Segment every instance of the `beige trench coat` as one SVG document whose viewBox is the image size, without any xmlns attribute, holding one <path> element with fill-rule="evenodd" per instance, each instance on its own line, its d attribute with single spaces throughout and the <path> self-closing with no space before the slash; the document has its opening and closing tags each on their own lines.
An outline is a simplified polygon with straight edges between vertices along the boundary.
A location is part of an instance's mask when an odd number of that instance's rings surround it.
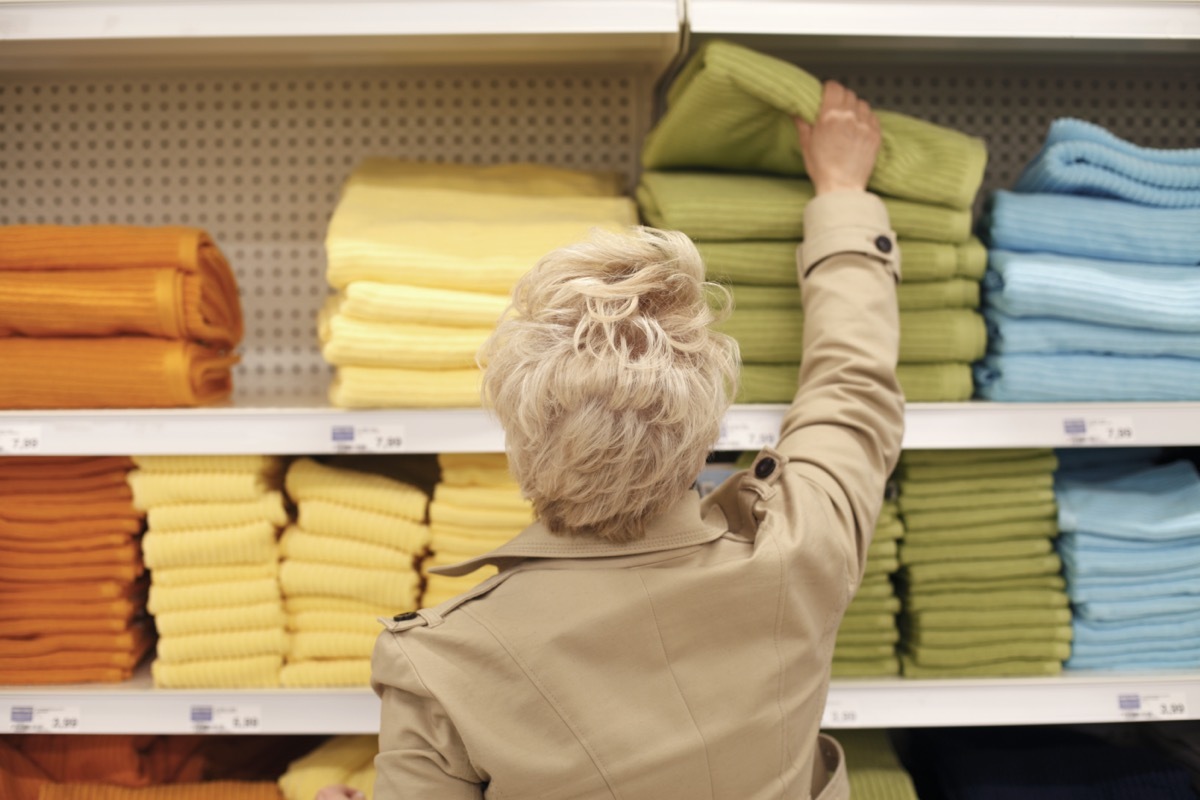
<svg viewBox="0 0 1200 800">
<path fill-rule="evenodd" d="M 800 390 L 784 420 L 780 442 L 702 501 L 693 491 L 648 526 L 646 538 L 623 544 L 554 536 L 536 523 L 498 551 L 441 571 L 458 576 L 490 562 L 502 571 L 459 599 L 388 622 L 373 655 L 373 683 L 383 705 L 375 800 L 453 800 L 473 798 L 794 799 L 849 796 L 837 746 L 818 736 L 837 628 L 859 581 L 887 478 L 898 456 L 903 423 L 903 399 L 895 377 L 898 348 L 898 252 L 882 202 L 866 193 L 834 193 L 812 201 L 805 212 L 806 241 L 799 255 L 805 322 Z"/>
</svg>

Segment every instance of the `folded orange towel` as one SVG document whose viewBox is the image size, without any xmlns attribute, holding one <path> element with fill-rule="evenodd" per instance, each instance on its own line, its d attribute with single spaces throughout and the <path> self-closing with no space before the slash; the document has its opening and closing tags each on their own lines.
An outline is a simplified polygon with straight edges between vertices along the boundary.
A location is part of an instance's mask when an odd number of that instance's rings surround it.
<svg viewBox="0 0 1200 800">
<path fill-rule="evenodd" d="M 197 229 L 173 227 L 150 228 L 115 226 L 9 226 L 0 228 L 0 272 L 5 273 L 5 291 L 0 297 L 0 335 L 17 334 L 40 337 L 136 334 L 173 339 L 186 339 L 228 349 L 237 344 L 243 336 L 243 323 L 236 282 L 226 259 L 205 232 Z"/>
<path fill-rule="evenodd" d="M 7 548 L 0 541 L 0 569 L 15 567 L 39 567 L 56 568 L 66 566 L 76 566 L 109 564 L 126 565 L 135 564 L 139 557 L 139 547 L 130 541 L 118 546 L 105 548 L 73 551 L 68 554 L 53 553 L 30 552 Z"/>
<path fill-rule="evenodd" d="M 27 685 L 53 685 L 95 683 L 119 683 L 129 680 L 134 672 L 131 668 L 115 667 L 71 667 L 41 668 L 30 669 L 8 669 L 0 670 L 0 685 L 12 686 Z"/>
<path fill-rule="evenodd" d="M 17 522 L 65 522 L 98 519 L 112 519 L 128 517 L 140 520 L 142 513 L 133 508 L 131 497 L 127 498 L 114 494 L 114 499 L 71 504 L 48 501 L 44 499 L 39 501 L 31 501 L 29 495 L 18 498 L 6 498 L 0 505 L 0 519 Z"/>
<path fill-rule="evenodd" d="M 60 560 L 70 560 L 73 552 L 118 547 L 131 543 L 134 538 L 128 533 L 114 533 L 89 536 L 76 539 L 52 539 L 40 540 L 7 538 L 0 535 L 0 549 L 8 551 L 17 551 L 25 553 L 52 553 L 57 555 Z"/>
<path fill-rule="evenodd" d="M 117 484 L 75 492 L 60 492 L 44 488 L 38 492 L 12 493 L 3 496 L 3 507 L 6 515 L 15 518 L 22 518 L 14 512 L 22 507 L 31 506 L 40 508 L 49 505 L 62 506 L 70 508 L 105 503 L 124 503 L 132 505 L 133 494 L 127 480 Z M 65 509 L 59 518 L 69 515 L 69 510 Z"/>
<path fill-rule="evenodd" d="M 9 605 L 19 602 L 34 603 L 74 603 L 121 599 L 134 600 L 147 597 L 148 581 L 145 577 L 133 584 L 107 581 L 99 582 L 36 583 L 0 582 L 0 604 Z"/>
<path fill-rule="evenodd" d="M 102 634 L 73 633 L 26 637 L 10 637 L 0 638 L 0 645 L 5 657 L 19 657 L 40 656 L 63 652 L 74 651 L 105 652 L 111 651 L 128 653 L 140 650 L 146 638 L 146 632 L 141 625 L 121 632 Z"/>
<path fill-rule="evenodd" d="M 141 613 L 145 604 L 126 598 L 120 598 L 107 601 L 99 601 L 87 603 L 61 603 L 42 601 L 17 601 L 0 603 L 0 620 L 18 621 L 25 618 L 62 619 L 118 618 L 127 621 L 136 613 Z M 0 636 L 7 632 L 0 627 Z"/>
<path fill-rule="evenodd" d="M 95 564 L 75 566 L 67 564 L 53 567 L 33 567 L 15 566 L 0 561 L 0 581 L 26 582 L 30 583 L 82 581 L 114 581 L 130 583 L 137 579 L 144 571 L 141 562 L 118 564 Z"/>
<path fill-rule="evenodd" d="M 0 458 L 0 478 L 7 479 L 43 479 L 83 477 L 100 473 L 119 470 L 129 470 L 135 466 L 131 457 L 92 457 L 22 456 L 14 457 Z"/>
<path fill-rule="evenodd" d="M 71 477 L 42 477 L 31 475 L 20 478 L 0 477 L 0 496 L 35 494 L 54 494 L 68 497 L 78 493 L 107 489 L 113 487 L 125 486 L 127 470 L 120 469 L 97 473 L 89 476 Z"/>
<path fill-rule="evenodd" d="M 205 783 L 181 784 L 130 789 L 105 785 L 72 783 L 43 785 L 37 800 L 282 800 L 277 785 L 269 782 L 214 781 Z"/>
<path fill-rule="evenodd" d="M 51 631 L 56 634 L 75 633 L 96 633 L 103 632 L 118 633 L 128 628 L 135 613 L 140 613 L 141 609 L 134 609 L 131 604 L 126 603 L 125 614 L 119 609 L 106 615 L 87 617 L 74 614 L 59 616 L 52 614 L 36 613 L 31 616 L 22 614 L 10 619 L 0 617 L 0 636 L 30 636 L 42 634 Z"/>
<path fill-rule="evenodd" d="M 134 647 L 124 651 L 105 651 L 79 650 L 59 651 L 40 655 L 18 656 L 10 656 L 6 649 L 4 655 L 0 655 L 0 672 L 7 670 L 22 670 L 68 668 L 116 668 L 131 671 L 141 660 L 149 650 L 153 643 L 153 637 L 143 632 L 135 638 Z"/>
<path fill-rule="evenodd" d="M 210 404 L 226 399 L 232 391 L 231 367 L 239 361 L 238 356 L 184 341 L 148 338 L 50 339 L 0 337 L 0 362 L 5 365 L 5 380 L 0 383 L 0 408 L 53 408 L 168 407 Z"/>
<path fill-rule="evenodd" d="M 106 534 L 135 534 L 141 530 L 142 515 L 130 506 L 121 508 L 117 513 L 90 519 L 79 517 L 36 520 L 17 520 L 5 518 L 3 505 L 0 503 L 0 540 L 27 541 L 40 542 L 53 540 L 62 541 L 72 541 Z M 77 514 L 79 509 L 73 509 Z"/>
</svg>

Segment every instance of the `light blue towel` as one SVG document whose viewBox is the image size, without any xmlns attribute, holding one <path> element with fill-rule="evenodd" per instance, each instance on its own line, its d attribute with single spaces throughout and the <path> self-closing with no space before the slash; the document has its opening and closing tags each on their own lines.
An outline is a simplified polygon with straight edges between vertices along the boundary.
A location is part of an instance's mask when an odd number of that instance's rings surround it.
<svg viewBox="0 0 1200 800">
<path fill-rule="evenodd" d="M 999 190 L 993 196 L 986 220 L 991 246 L 997 249 L 1055 253 L 1126 262 L 1184 265 L 1200 265 L 1200 209 L 1167 209 L 1147 208 L 1112 199 L 1044 194 L 1018 194 Z"/>
<path fill-rule="evenodd" d="M 1119 543 L 1098 538 L 1105 536 L 1142 543 L 1152 540 L 1158 542 L 1167 540 L 1200 542 L 1200 474 L 1190 461 L 1178 460 L 1165 465 L 1145 469 L 1127 476 L 1097 482 L 1085 481 L 1059 475 L 1055 488 L 1060 531 L 1067 532 L 1087 531 L 1078 541 L 1084 546 L 1116 547 Z"/>
<path fill-rule="evenodd" d="M 1130 670 L 1189 669 L 1200 667 L 1200 647 L 1185 650 L 1169 649 L 1154 651 L 1144 651 L 1140 649 L 1131 649 L 1123 655 L 1110 655 L 1091 658 L 1074 654 L 1064 664 L 1064 668 L 1071 670 Z"/>
<path fill-rule="evenodd" d="M 1061 355 L 1021 354 L 992 354 L 973 366 L 977 395 L 982 399 L 1005 402 L 1187 401 L 1200 399 L 1200 360 L 1171 357 L 1140 357 L 1081 354 Z"/>
<path fill-rule="evenodd" d="M 1200 567 L 1200 542 L 1187 545 L 1168 545 L 1139 552 L 1122 549 L 1103 550 L 1099 548 L 1075 549 L 1068 539 L 1074 534 L 1065 534 L 1059 539 L 1058 548 L 1063 564 L 1064 574 L 1069 584 L 1079 576 L 1105 575 L 1118 576 L 1142 576 L 1146 579 L 1150 579 L 1167 570 L 1178 568 Z"/>
<path fill-rule="evenodd" d="M 1160 618 L 1148 620 L 1092 621 L 1077 618 L 1073 619 L 1073 639 L 1078 644 L 1103 645 L 1129 644 L 1137 642 L 1150 642 L 1165 640 L 1175 643 L 1197 639 L 1200 635 L 1200 613 L 1192 613 L 1164 615 Z"/>
<path fill-rule="evenodd" d="M 1160 639 L 1140 642 L 1137 647 L 1131 647 L 1129 643 L 1073 644 L 1072 653 L 1081 659 L 1090 660 L 1107 657 L 1124 657 L 1133 651 L 1155 653 L 1166 651 L 1178 651 L 1180 642 L 1176 638 L 1171 639 Z"/>
<path fill-rule="evenodd" d="M 1129 447 L 1127 448 L 1065 448 L 1054 451 L 1060 462 L 1056 475 L 1073 477 L 1077 474 L 1088 475 L 1091 470 L 1101 468 L 1122 468 L 1124 472 L 1135 471 L 1149 467 L 1163 454 L 1163 449 L 1158 447 Z"/>
<path fill-rule="evenodd" d="M 1147 581 L 1141 576 L 1122 585 L 1097 585 L 1093 583 L 1077 581 L 1067 587 L 1067 592 L 1071 600 L 1078 605 L 1091 602 L 1109 602 L 1184 595 L 1195 596 L 1198 607 L 1200 607 L 1200 574 L 1172 580 L 1159 580 Z M 1195 572 L 1200 573 L 1200 568 Z"/>
<path fill-rule="evenodd" d="M 1012 317 L 994 309 L 987 309 L 984 316 L 987 327 L 989 351 L 1001 354 L 1063 354 L 1080 353 L 1134 356 L 1170 356 L 1200 359 L 1200 335 L 1196 334 L 1100 325 L 1070 320 L 1039 317 Z"/>
<path fill-rule="evenodd" d="M 1166 614 L 1184 613 L 1190 611 L 1200 611 L 1200 597 L 1193 595 L 1178 595 L 1132 600 L 1119 600 L 1078 603 L 1073 606 L 1074 614 L 1079 618 L 1098 621 L 1113 620 L 1140 620 L 1153 619 Z"/>
<path fill-rule="evenodd" d="M 1116 198 L 1144 205 L 1164 207 L 1200 207 L 1200 149 L 1167 150 L 1140 147 L 1117 137 L 1105 129 L 1079 119 L 1059 119 L 1052 123 L 1041 151 L 1026 168 L 1014 187 L 1016 191 L 1090 195 Z"/>
<path fill-rule="evenodd" d="M 1200 271 L 1187 266 L 1175 266 L 1081 258 L 1035 252 L 1025 253 L 996 249 L 989 252 L 989 268 L 983 279 L 985 305 L 1016 317 L 1051 317 L 1098 324 L 1181 332 L 1200 332 Z"/>
<path fill-rule="evenodd" d="M 1144 575 L 1090 575 L 1082 577 L 1078 576 L 1068 585 L 1068 592 L 1089 592 L 1094 597 L 1103 597 L 1107 591 L 1110 596 L 1117 596 L 1133 585 L 1145 586 L 1147 582 Z M 1154 580 L 1164 584 L 1200 579 L 1200 567 L 1191 566 L 1178 569 L 1165 570 Z"/>
</svg>

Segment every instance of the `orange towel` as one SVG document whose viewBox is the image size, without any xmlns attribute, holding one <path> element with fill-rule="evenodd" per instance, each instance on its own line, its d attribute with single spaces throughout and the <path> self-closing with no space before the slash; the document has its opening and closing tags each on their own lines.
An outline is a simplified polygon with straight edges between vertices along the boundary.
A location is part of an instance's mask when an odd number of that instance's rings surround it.
<svg viewBox="0 0 1200 800">
<path fill-rule="evenodd" d="M 133 469 L 135 465 L 131 457 L 69 457 L 47 456 L 22 456 L 14 457 L 0 458 L 0 478 L 31 479 L 77 478 L 112 471 Z"/>
<path fill-rule="evenodd" d="M 127 481 L 84 491 L 68 492 L 60 492 L 44 487 L 42 491 L 19 493 L 10 493 L 3 496 L 3 507 L 7 516 L 21 518 L 12 512 L 17 509 L 27 506 L 42 507 L 49 504 L 73 507 L 81 505 L 94 505 L 104 503 L 124 503 L 132 505 L 132 490 Z M 66 516 L 70 511 L 63 511 Z"/>
<path fill-rule="evenodd" d="M 139 626 L 118 633 L 98 634 L 75 633 L 15 638 L 0 638 L 0 645 L 5 657 L 18 657 L 41 656 L 70 651 L 104 652 L 109 651 L 130 653 L 140 649 L 147 633 Z"/>
<path fill-rule="evenodd" d="M 172 227 L 149 228 L 114 226 L 9 226 L 0 229 L 0 272 L 5 272 L 5 291 L 0 297 L 0 334 L 46 337 L 65 336 L 108 336 L 127 333 L 201 342 L 229 349 L 242 339 L 243 323 L 236 282 L 226 259 L 207 234 L 199 229 Z"/>
<path fill-rule="evenodd" d="M 21 496 L 26 499 L 20 502 L 13 498 L 6 498 L 0 505 L 0 519 L 17 522 L 29 522 L 64 521 L 129 517 L 140 519 L 141 512 L 133 508 L 131 500 L 114 496 L 114 499 L 72 504 L 46 501 L 28 501 L 29 496 Z"/>
<path fill-rule="evenodd" d="M 62 667 L 50 668 L 40 667 L 32 669 L 0 669 L 0 685 L 52 685 L 94 683 L 117 683 L 129 680 L 133 674 L 133 668 L 111 667 Z"/>
<path fill-rule="evenodd" d="M 148 338 L 44 339 L 12 337 L 0 339 L 0 363 L 5 365 L 5 380 L 0 383 L 0 408 L 131 408 L 188 406 L 214 403 L 226 399 L 232 391 L 231 367 L 239 361 L 238 357 L 189 342 Z"/>
<path fill-rule="evenodd" d="M 151 647 L 153 640 L 151 636 L 143 636 L 138 641 L 134 649 L 120 652 L 83 650 L 61 651 L 42 655 L 22 656 L 0 656 L 0 673 L 10 670 L 23 670 L 69 668 L 113 668 L 131 671 L 141 660 Z"/>
<path fill-rule="evenodd" d="M 80 518 L 29 520 L 17 520 L 5 518 L 3 504 L 0 504 L 0 540 L 42 541 L 53 540 L 65 541 L 115 533 L 134 534 L 140 532 L 142 525 L 142 514 L 131 507 L 123 507 L 116 513 L 90 519 Z M 71 509 L 77 513 L 79 509 Z"/>
<path fill-rule="evenodd" d="M 40 495 L 50 494 L 71 496 L 77 493 L 123 486 L 127 486 L 126 475 L 129 470 L 112 470 L 91 475 L 70 478 L 62 477 L 54 477 L 48 478 L 35 476 L 11 477 L 0 477 L 0 496 L 33 494 Z"/>
<path fill-rule="evenodd" d="M 19 621 L 24 618 L 61 619 L 117 618 L 128 621 L 134 614 L 142 611 L 145 604 L 126 598 L 98 601 L 87 603 L 60 603 L 41 601 L 17 601 L 0 603 L 0 621 Z M 5 634 L 4 630 L 0 627 L 0 635 Z"/>
<path fill-rule="evenodd" d="M 47 784 L 42 787 L 36 800 L 281 800 L 281 795 L 276 784 L 269 782 L 246 782 L 223 781 L 193 784 L 180 784 L 133 789 L 105 785 L 72 783 L 64 784 Z"/>
<path fill-rule="evenodd" d="M 52 567 L 32 567 L 12 566 L 8 563 L 0 562 L 0 581 L 25 582 L 29 583 L 83 581 L 114 581 L 130 583 L 137 579 L 144 571 L 141 563 L 107 564 L 95 564 L 75 566 L 68 564 Z"/>
<path fill-rule="evenodd" d="M 135 583 L 129 584 L 114 582 L 83 582 L 58 584 L 50 583 L 24 583 L 0 582 L 0 605 L 7 605 L 18 602 L 35 603 L 68 603 L 89 602 L 118 599 L 136 599 L 140 597 L 144 600 L 147 594 L 148 580 L 144 578 Z"/>
<path fill-rule="evenodd" d="M 40 613 L 33 616 L 21 615 L 11 619 L 0 617 L 0 636 L 32 636 L 52 631 L 57 634 L 76 633 L 120 632 L 128 628 L 135 611 L 129 603 L 126 613 L 113 613 L 91 617 L 84 617 L 76 613 L 64 616 L 47 615 Z"/>
<path fill-rule="evenodd" d="M 109 564 L 128 565 L 137 563 L 139 556 L 139 547 L 131 541 L 115 547 L 73 551 L 67 554 L 31 552 L 8 548 L 0 541 L 0 570 L 13 567 L 38 567 L 55 568 L 65 566 L 75 566 Z"/>
<path fill-rule="evenodd" d="M 27 553 L 55 553 L 62 560 L 70 560 L 72 552 L 118 547 L 132 543 L 133 537 L 125 532 L 84 537 L 76 539 L 59 539 L 35 540 L 13 539 L 0 536 L 0 549 L 8 551 L 17 551 Z"/>
</svg>

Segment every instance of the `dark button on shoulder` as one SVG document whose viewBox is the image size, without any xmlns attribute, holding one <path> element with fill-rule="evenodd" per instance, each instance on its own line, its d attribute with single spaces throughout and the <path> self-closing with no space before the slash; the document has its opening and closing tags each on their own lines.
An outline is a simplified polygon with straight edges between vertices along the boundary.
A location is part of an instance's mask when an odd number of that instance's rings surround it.
<svg viewBox="0 0 1200 800">
<path fill-rule="evenodd" d="M 767 457 L 761 460 L 755 465 L 754 472 L 755 476 L 759 479 L 765 479 L 773 473 L 776 467 L 776 462 L 773 458 Z"/>
<path fill-rule="evenodd" d="M 876 248 L 883 254 L 887 254 L 891 252 L 893 248 L 893 244 L 890 238 L 881 234 L 876 239 L 874 243 Z"/>
<path fill-rule="evenodd" d="M 412 611 L 398 614 L 393 617 L 393 620 L 397 622 L 402 622 L 411 620 L 417 618 L 418 614 L 416 611 Z"/>
</svg>

